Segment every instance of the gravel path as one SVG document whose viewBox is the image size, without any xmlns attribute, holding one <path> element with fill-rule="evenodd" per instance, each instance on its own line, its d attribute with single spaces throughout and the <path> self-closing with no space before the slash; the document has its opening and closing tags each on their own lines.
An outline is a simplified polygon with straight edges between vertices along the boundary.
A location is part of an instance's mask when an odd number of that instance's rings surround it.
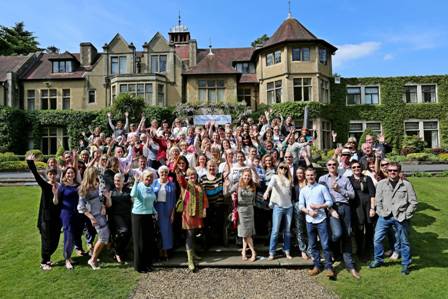
<svg viewBox="0 0 448 299">
<path fill-rule="evenodd" d="M 337 298 L 337 296 L 320 285 L 312 278 L 308 277 L 306 270 L 284 269 L 229 269 L 205 268 L 201 269 L 196 273 L 190 273 L 187 269 L 171 268 L 165 268 L 142 276 L 133 298 L 243 298 L 261 298 L 265 299 L 272 298 Z"/>
</svg>

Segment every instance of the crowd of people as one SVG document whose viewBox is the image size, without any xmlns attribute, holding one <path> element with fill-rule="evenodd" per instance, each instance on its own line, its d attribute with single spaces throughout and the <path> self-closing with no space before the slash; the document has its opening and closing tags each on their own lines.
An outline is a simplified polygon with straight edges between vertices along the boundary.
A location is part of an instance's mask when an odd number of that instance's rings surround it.
<svg viewBox="0 0 448 299">
<path fill-rule="evenodd" d="M 177 119 L 171 124 L 166 121 L 151 120 L 149 128 L 145 126 L 146 120 L 143 116 L 139 124 L 129 124 L 127 112 L 125 123 L 119 121 L 114 124 L 110 112 L 108 116 L 112 133 L 109 137 L 98 127 L 87 133 L 83 132 L 79 150 L 65 151 L 60 162 L 55 158 L 48 159 L 48 169 L 41 175 L 36 168 L 33 154 L 26 157 L 28 164 L 42 190 L 38 221 L 42 245 L 41 269 L 49 271 L 52 267 L 51 256 L 57 249 L 62 228 L 64 239 L 63 253 L 66 269 L 73 269 L 72 253 L 90 256 L 87 264 L 95 270 L 100 268 L 98 258 L 103 248 L 110 247 L 118 264 L 127 262 L 130 244 L 133 249 L 133 265 L 136 271 L 144 273 L 152 270 L 152 264 L 155 258 L 169 259 L 176 244 L 185 243 L 189 269 L 194 271 L 197 258 L 195 240 L 200 234 L 205 241 L 205 247 L 225 242 L 228 227 L 234 227 L 242 245 L 241 260 L 250 262 L 258 260 L 253 236 L 260 234 L 269 236 L 269 261 L 277 257 L 277 243 L 282 240 L 284 256 L 290 260 L 294 254 L 313 261 L 314 267 L 308 272 L 312 276 L 321 273 L 321 249 L 324 257 L 324 269 L 328 278 L 334 278 L 333 261 L 342 260 L 353 277 L 359 279 L 352 253 L 352 237 L 354 237 L 357 256 L 362 259 L 374 258 L 368 267 L 375 268 L 383 265 L 385 256 L 395 260 L 402 258 L 402 274 L 408 274 L 411 261 L 409 238 L 409 221 L 416 209 L 417 200 L 412 185 L 402 176 L 400 164 L 387 161 L 385 154 L 392 149 L 381 136 L 368 135 L 358 151 L 357 139 L 351 136 L 346 144 L 337 147 L 332 158 L 326 162 L 327 173 L 319 177 L 313 164 L 311 147 L 317 134 L 296 126 L 292 117 L 277 116 L 268 111 L 256 121 L 249 118 L 237 125 L 209 122 L 204 125 L 191 125 L 188 121 Z M 82 238 L 85 234 L 88 251 L 83 251 Z M 390 252 L 384 252 L 383 241 L 386 237 Z M 293 240 L 297 241 L 298 252 L 293 245 Z"/>
</svg>

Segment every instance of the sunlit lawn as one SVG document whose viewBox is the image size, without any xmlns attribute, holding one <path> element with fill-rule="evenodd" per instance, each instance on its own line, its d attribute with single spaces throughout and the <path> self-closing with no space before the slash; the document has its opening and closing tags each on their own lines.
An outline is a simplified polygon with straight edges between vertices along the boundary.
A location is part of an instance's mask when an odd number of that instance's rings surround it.
<svg viewBox="0 0 448 299">
<path fill-rule="evenodd" d="M 40 197 L 40 187 L 1 187 L 0 194 L 0 298 L 24 298 L 28 297 L 39 298 L 127 298 L 133 291 L 137 283 L 139 276 L 131 267 L 120 266 L 112 261 L 107 251 L 102 255 L 102 260 L 107 262 L 102 264 L 102 269 L 94 271 L 87 265 L 87 258 L 74 258 L 80 264 L 72 271 L 66 270 L 63 264 L 62 250 L 63 236 L 62 234 L 58 251 L 53 255 L 52 260 L 60 264 L 48 272 L 40 271 L 40 236 L 36 227 L 38 206 Z"/>
<path fill-rule="evenodd" d="M 413 262 L 410 275 L 404 276 L 400 274 L 401 266 L 399 262 L 392 263 L 387 261 L 385 267 L 374 269 L 368 269 L 366 263 L 362 264 L 361 270 L 362 280 L 356 281 L 340 266 L 337 281 L 329 281 L 320 276 L 319 281 L 333 290 L 343 298 L 448 298 L 448 178 L 411 178 L 417 193 L 419 204 L 418 211 L 412 220 L 411 239 L 411 246 Z"/>
</svg>

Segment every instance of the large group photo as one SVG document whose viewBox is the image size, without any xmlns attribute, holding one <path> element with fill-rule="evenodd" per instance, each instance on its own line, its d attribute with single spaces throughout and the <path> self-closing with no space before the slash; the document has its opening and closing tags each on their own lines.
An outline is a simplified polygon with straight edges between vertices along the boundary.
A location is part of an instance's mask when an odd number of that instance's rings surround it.
<svg viewBox="0 0 448 299">
<path fill-rule="evenodd" d="M 90 42 L 75 40 L 75 51 L 62 51 L 55 46 L 42 47 L 52 35 L 37 37 L 27 29 L 29 21 L 0 25 L 0 226 L 0 297 L 5 298 L 37 297 L 197 298 L 390 298 L 400 296 L 412 298 L 442 298 L 448 295 L 445 284 L 448 242 L 445 194 L 448 171 L 448 77 L 440 68 L 430 72 L 438 75 L 416 76 L 390 70 L 389 76 L 367 72 L 360 59 L 385 52 L 377 66 L 366 62 L 376 72 L 399 59 L 388 48 L 397 40 L 334 45 L 316 36 L 294 17 L 296 1 L 284 1 L 285 8 L 278 13 L 271 35 L 258 36 L 248 48 L 224 48 L 226 38 L 199 45 L 179 13 L 166 38 L 160 31 L 138 47 L 124 39 L 124 32 L 137 42 L 137 36 L 124 29 L 99 48 Z M 194 19 L 192 12 L 186 12 L 187 19 Z"/>
</svg>

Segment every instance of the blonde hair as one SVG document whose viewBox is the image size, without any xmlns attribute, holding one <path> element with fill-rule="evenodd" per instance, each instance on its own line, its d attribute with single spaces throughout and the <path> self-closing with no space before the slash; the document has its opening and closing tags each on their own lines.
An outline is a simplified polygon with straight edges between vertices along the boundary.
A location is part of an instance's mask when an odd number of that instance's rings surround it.
<svg viewBox="0 0 448 299">
<path fill-rule="evenodd" d="M 255 183 L 252 177 L 252 173 L 251 169 L 247 168 L 246 168 L 242 171 L 239 182 L 239 187 L 242 188 L 248 188 L 252 191 L 255 191 L 256 185 L 255 187 Z M 250 177 L 250 182 L 247 184 L 245 183 L 243 179 L 243 174 L 245 173 L 249 173 Z"/>
<path fill-rule="evenodd" d="M 93 167 L 89 167 L 85 170 L 84 174 L 83 179 L 79 188 L 79 195 L 81 196 L 85 196 L 89 190 L 97 188 L 98 184 L 97 179 L 97 172 L 95 168 Z"/>
<path fill-rule="evenodd" d="M 152 179 L 153 177 L 153 172 L 147 169 L 143 171 L 142 175 L 143 179 L 147 178 L 149 175 Z"/>
<path fill-rule="evenodd" d="M 289 169 L 289 165 L 284 162 L 283 162 L 281 163 L 280 163 L 277 169 L 277 175 L 283 175 L 283 174 L 280 170 L 281 167 L 283 167 L 287 170 L 284 176 L 290 181 L 291 181 L 291 174 Z"/>
</svg>

